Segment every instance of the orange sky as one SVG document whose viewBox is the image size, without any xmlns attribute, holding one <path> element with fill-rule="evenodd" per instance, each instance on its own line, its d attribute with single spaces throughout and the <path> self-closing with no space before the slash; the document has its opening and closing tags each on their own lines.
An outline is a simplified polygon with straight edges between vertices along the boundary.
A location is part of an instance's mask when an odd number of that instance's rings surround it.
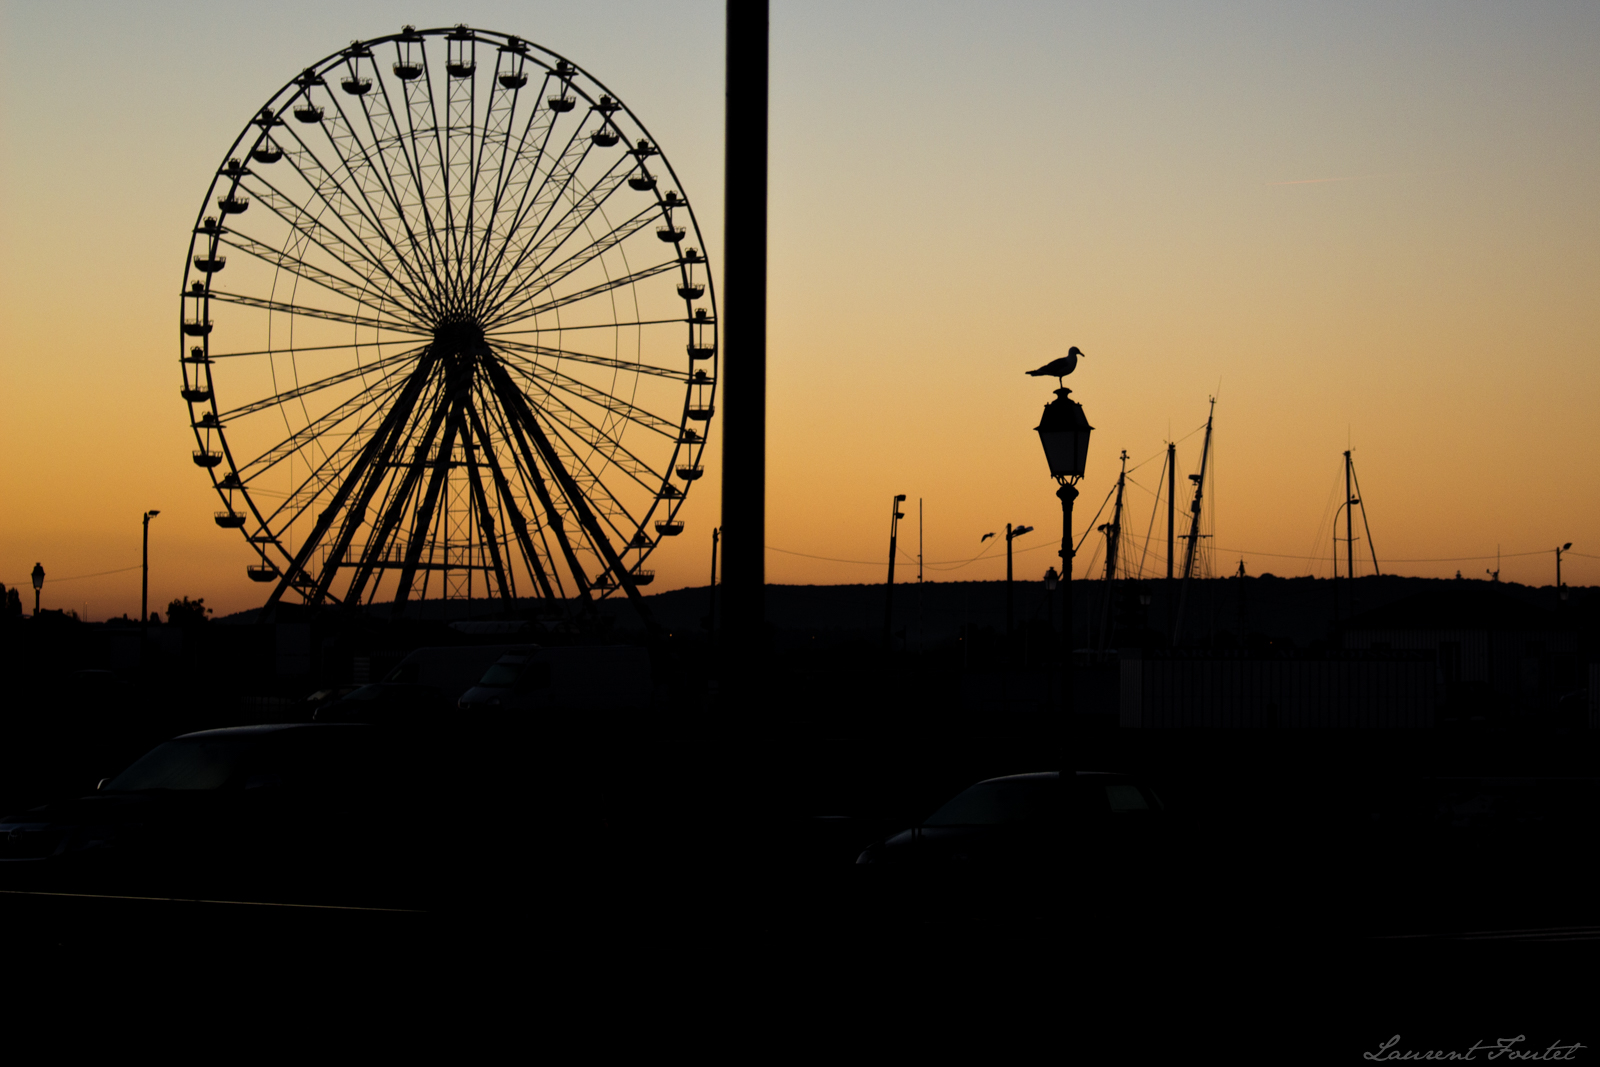
<svg viewBox="0 0 1600 1067">
<path fill-rule="evenodd" d="M 792 552 L 860 561 L 884 556 L 890 495 L 912 497 L 901 543 L 915 553 L 917 497 L 925 498 L 928 560 L 967 560 L 1006 521 L 1037 526 L 1018 549 L 1058 537 L 1059 514 L 1033 428 L 1052 384 L 1021 374 L 1077 344 L 1089 355 L 1070 382 L 1097 429 L 1077 519 L 1085 525 L 1113 480 L 1119 448 L 1139 463 L 1204 422 L 1207 396 L 1218 396 L 1213 528 L 1219 569 L 1308 573 L 1332 548 L 1320 532 L 1344 448 L 1353 446 L 1381 564 L 1397 573 L 1482 575 L 1487 562 L 1388 562 L 1505 553 L 1504 579 L 1551 582 L 1554 544 L 1574 541 L 1567 581 L 1600 584 L 1600 456 L 1593 419 L 1600 396 L 1600 11 L 1589 5 L 1286 5 L 774 4 L 768 544 Z M 49 571 L 43 602 L 103 617 L 137 609 L 138 571 L 59 582 L 138 564 L 140 512 L 162 509 L 152 528 L 152 604 L 189 594 L 228 612 L 259 603 L 242 538 L 211 523 L 217 497 L 194 465 L 173 353 L 181 262 L 197 203 L 237 128 L 294 71 L 352 38 L 461 20 L 526 36 L 572 56 L 615 88 L 666 147 L 717 253 L 721 210 L 721 4 L 288 5 L 246 45 L 211 5 L 4 5 L 5 89 L 0 95 L 0 395 L 4 395 L 0 581 L 25 585 L 35 559 Z M 704 582 L 720 490 L 714 461 L 682 513 L 689 530 L 652 557 L 660 589 Z M 770 581 L 881 581 L 882 567 L 768 553 Z M 1004 560 L 994 555 L 929 578 L 1000 578 Z M 1152 498 L 1132 489 L 1128 527 L 1144 531 Z M 1034 576 L 1054 560 L 1041 548 L 1019 558 L 1019 573 Z M 1198 434 L 1180 444 L 1180 475 L 1198 462 Z M 1159 458 L 1133 475 L 1153 489 Z"/>
</svg>

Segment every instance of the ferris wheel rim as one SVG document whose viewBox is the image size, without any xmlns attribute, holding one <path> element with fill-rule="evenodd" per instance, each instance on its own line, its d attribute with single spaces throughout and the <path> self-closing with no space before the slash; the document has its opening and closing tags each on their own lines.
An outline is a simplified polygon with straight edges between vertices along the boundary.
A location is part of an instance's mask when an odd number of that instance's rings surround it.
<svg viewBox="0 0 1600 1067">
<path fill-rule="evenodd" d="M 431 331 L 422 321 L 386 320 L 374 318 L 365 323 L 359 321 L 352 323 L 358 330 L 364 325 L 374 325 L 398 334 L 409 334 L 409 338 L 385 339 L 380 336 L 369 342 L 354 340 L 346 344 L 300 348 L 291 343 L 283 347 L 270 346 L 265 350 L 219 353 L 214 358 L 209 351 L 209 336 L 202 335 L 206 352 L 202 367 L 204 374 L 206 398 L 202 401 L 190 400 L 189 375 L 185 373 L 185 398 L 189 408 L 191 425 L 198 448 L 203 451 L 210 449 L 210 432 L 214 432 L 221 451 L 216 461 L 201 465 L 213 472 L 211 476 L 214 488 L 231 513 L 234 506 L 231 494 L 236 492 L 241 495 L 258 529 L 266 534 L 246 535 L 249 541 L 260 549 L 263 565 L 267 563 L 267 545 L 276 551 L 285 566 L 284 576 L 279 588 L 279 592 L 299 578 L 310 576 L 290 572 L 296 565 L 292 542 L 287 548 L 282 542 L 281 533 L 272 533 L 271 519 L 283 510 L 283 505 L 265 515 L 258 499 L 260 493 L 250 493 L 246 473 L 263 461 L 272 451 L 243 462 L 234 453 L 234 448 L 228 437 L 225 420 L 253 413 L 247 410 L 251 405 L 237 405 L 224 411 L 219 405 L 217 385 L 214 376 L 214 360 L 240 356 L 265 354 L 270 358 L 279 354 L 289 354 L 296 377 L 295 388 L 287 391 L 281 390 L 259 402 L 259 411 L 275 401 L 281 409 L 287 397 L 303 401 L 305 394 L 298 379 L 298 363 L 293 360 L 300 352 L 325 349 L 374 349 L 380 354 L 375 362 L 357 365 L 357 373 L 365 379 L 366 374 L 375 374 L 381 369 L 388 369 L 377 381 L 388 390 L 382 394 L 386 399 L 402 387 L 396 380 L 399 367 L 410 357 L 421 357 L 437 339 L 437 328 Z M 549 63 L 537 56 L 529 57 L 544 69 L 546 81 L 565 64 L 568 75 L 560 80 L 565 90 L 573 90 L 592 104 L 597 105 L 594 93 L 615 103 L 615 110 L 625 114 L 634 128 L 642 134 L 655 149 L 652 156 L 658 160 L 655 170 L 671 179 L 672 184 L 681 190 L 682 184 L 674 168 L 645 125 L 627 104 L 610 91 L 609 87 L 584 68 L 551 49 L 512 35 L 472 28 L 448 27 L 386 35 L 361 41 L 327 55 L 287 82 L 271 95 L 256 117 L 247 122 L 224 155 L 224 159 L 239 159 L 250 155 L 263 144 L 275 145 L 270 136 L 273 127 L 259 122 L 261 118 L 269 114 L 281 123 L 297 100 L 304 99 L 310 107 L 312 85 L 326 83 L 310 81 L 313 72 L 319 78 L 352 58 L 360 58 L 357 49 L 363 50 L 369 59 L 373 58 L 372 49 L 380 45 L 406 43 L 424 44 L 431 38 L 445 37 L 451 39 L 479 42 L 499 47 L 503 55 L 507 46 L 519 41 L 527 49 L 532 50 L 549 59 Z M 241 182 L 239 175 L 228 175 L 226 164 L 214 172 L 192 229 L 184 273 L 185 295 L 189 295 L 189 284 L 196 271 L 196 251 L 201 244 L 208 209 L 220 187 L 226 185 L 230 196 L 234 196 Z M 675 446 L 667 466 L 665 486 L 670 486 L 671 469 L 684 445 L 690 445 L 692 449 L 690 463 L 697 473 L 702 461 L 707 437 L 687 434 L 691 418 L 687 398 L 673 433 L 669 435 L 658 426 L 649 427 L 662 435 L 675 437 Z M 687 484 L 685 490 L 672 497 L 657 497 L 637 520 L 635 527 L 636 532 L 642 532 L 646 523 L 665 505 L 666 525 L 674 524 L 687 496 Z M 613 367 L 613 376 L 625 369 L 633 371 L 637 390 L 637 378 L 640 373 L 657 373 L 667 377 L 675 377 L 685 372 L 645 364 L 641 361 L 627 365 L 618 360 L 618 366 Z M 199 320 L 209 323 L 211 303 L 214 298 L 220 303 L 227 303 L 233 294 L 214 290 L 211 284 L 211 273 L 205 275 L 205 298 L 197 303 L 203 310 Z M 674 205 L 674 209 L 682 212 L 700 247 L 704 248 L 704 238 L 691 200 L 684 199 Z M 709 258 L 702 255 L 700 261 L 704 268 L 703 289 L 712 310 L 711 323 L 715 323 L 715 280 L 709 267 Z M 645 325 L 667 324 L 686 321 L 682 319 L 666 319 L 646 321 L 641 318 L 635 323 L 598 323 L 588 327 L 574 328 L 616 329 L 626 326 L 641 327 Z M 509 349 L 513 355 L 521 355 L 520 349 L 532 351 L 543 347 L 495 338 L 495 349 Z M 192 362 L 183 357 L 183 350 L 189 347 L 190 333 L 183 325 L 186 321 L 180 311 L 180 365 Z M 658 539 L 647 548 L 641 551 L 634 566 L 636 571 L 660 543 Z M 326 599 L 338 603 L 340 598 L 329 588 L 319 588 L 318 599 Z M 720 347 L 713 336 L 713 344 L 709 355 L 711 368 L 715 371 Z M 205 416 L 195 418 L 197 403 L 209 408 L 209 414 L 212 425 L 207 428 Z M 564 328 L 559 324 L 552 330 L 546 331 L 537 329 L 512 332 L 523 333 L 553 332 L 558 336 L 572 328 Z M 525 315 L 508 319 L 499 324 L 505 326 L 517 326 L 533 316 Z M 289 269 L 296 292 L 300 283 L 307 280 L 305 274 Z M 215 257 L 215 249 L 221 245 L 214 237 L 207 245 L 207 253 Z M 591 586 L 603 596 L 609 596 L 617 591 L 617 587 L 603 588 Z M 528 370 L 513 360 L 506 360 L 506 368 L 517 367 L 518 374 Z M 391 286 L 400 284 L 399 280 L 387 270 L 382 270 Z M 594 484 L 604 488 L 604 484 L 593 471 L 588 470 Z M 560 353 L 556 359 L 582 357 L 581 353 Z M 228 472 L 227 476 L 219 480 L 215 471 L 222 468 L 224 463 Z M 394 301 L 386 301 L 383 305 L 392 310 L 397 307 L 406 308 L 406 304 L 396 305 Z M 625 543 L 620 551 L 638 550 L 639 546 Z M 499 285 L 503 287 L 509 280 L 510 275 L 501 275 Z M 421 309 L 417 304 L 406 309 L 416 315 Z M 608 514 L 608 522 L 616 534 L 622 533 L 610 519 Z M 573 574 L 577 578 L 580 592 L 584 591 L 581 575 Z M 441 129 L 436 121 L 432 131 L 437 138 Z M 469 126 L 474 137 L 480 136 L 477 126 Z M 379 79 L 375 61 L 373 67 L 374 81 Z M 487 323 L 484 330 L 486 336 L 494 332 Z M 375 410 L 366 416 L 369 422 L 379 412 Z M 335 473 L 343 473 L 349 469 L 347 463 Z M 509 240 L 502 244 L 500 254 L 504 254 Z M 657 206 L 661 204 L 661 193 L 656 191 Z M 292 310 L 290 314 L 304 314 L 304 309 Z M 314 382 L 304 388 L 308 390 L 317 387 L 318 383 Z M 394 119 L 394 109 L 389 106 L 389 118 Z M 248 141 L 250 146 L 241 153 L 241 148 Z M 430 102 L 433 88 L 429 78 Z M 620 438 L 614 444 L 616 448 L 621 448 Z M 586 79 L 589 85 L 582 85 L 579 79 Z M 598 436 L 605 436 L 604 430 L 597 430 Z M 387 355 L 382 354 L 386 348 L 393 350 Z M 337 99 L 329 90 L 329 95 L 337 104 Z M 196 453 L 196 462 L 200 463 L 200 452 Z M 281 274 L 285 268 L 279 263 L 278 269 Z M 550 370 L 545 375 L 549 386 Z M 562 384 L 556 383 L 553 388 L 563 388 Z M 299 134 L 294 132 L 295 140 L 300 141 Z M 624 509 L 624 513 L 631 522 L 632 518 Z M 574 449 L 574 455 L 579 455 L 581 450 Z M 331 455 L 324 464 L 333 462 Z M 582 128 L 581 121 L 574 137 Z M 689 370 L 693 370 L 693 354 Z M 259 132 L 253 132 L 253 127 L 259 127 Z M 287 522 L 280 530 L 289 528 Z M 488 136 L 485 128 L 481 136 Z M 711 379 L 714 391 L 715 378 Z M 203 429 L 209 431 L 202 437 Z M 465 31 L 466 38 L 459 36 Z M 672 217 L 668 214 L 669 226 Z M 272 370 L 276 374 L 275 362 Z M 369 388 L 363 395 L 371 393 Z M 211 330 L 208 324 L 206 334 Z M 296 307 L 291 302 L 288 307 Z"/>
</svg>

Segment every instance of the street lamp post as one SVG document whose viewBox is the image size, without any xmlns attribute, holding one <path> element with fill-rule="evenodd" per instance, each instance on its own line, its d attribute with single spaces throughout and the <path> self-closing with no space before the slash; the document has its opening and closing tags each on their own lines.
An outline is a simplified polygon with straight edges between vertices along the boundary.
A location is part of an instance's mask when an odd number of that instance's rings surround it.
<svg viewBox="0 0 1600 1067">
<path fill-rule="evenodd" d="M 1070 390 L 1064 387 L 1056 389 L 1056 399 L 1047 405 L 1037 428 L 1051 474 L 1058 482 L 1057 496 L 1062 501 L 1063 523 L 1060 584 L 1063 608 L 1062 662 L 1061 667 L 1063 734 L 1070 728 L 1073 711 L 1071 579 L 1074 550 L 1072 539 L 1072 506 L 1078 494 L 1076 486 L 1083 476 L 1090 436 L 1092 430 L 1080 404 L 1070 399 Z"/>
<path fill-rule="evenodd" d="M 1025 534 L 1032 532 L 1032 526 L 1007 524 L 1005 537 L 1006 541 L 1006 632 L 1008 643 L 1008 657 L 1010 653 L 1009 643 L 1013 640 L 1014 631 L 1013 590 L 1013 552 L 1012 543 L 1014 539 Z"/>
<path fill-rule="evenodd" d="M 1556 567 L 1557 589 L 1559 598 L 1562 600 L 1567 600 L 1567 594 L 1561 578 L 1561 563 L 1563 553 L 1571 549 L 1572 543 L 1569 542 L 1555 549 L 1556 559 Z"/>
<path fill-rule="evenodd" d="M 35 605 L 34 618 L 38 617 L 40 613 L 40 594 L 45 577 L 45 572 L 41 563 L 37 562 L 31 573 L 32 584 L 35 594 Z"/>
<path fill-rule="evenodd" d="M 888 568 L 886 588 L 885 618 L 883 632 L 883 642 L 886 655 L 893 652 L 892 638 L 892 609 L 898 522 L 905 515 L 899 511 L 899 507 L 907 498 L 906 494 L 896 494 L 893 498 L 891 510 L 891 521 Z"/>
<path fill-rule="evenodd" d="M 148 608 L 148 530 L 151 518 L 160 514 L 159 510 L 148 510 L 143 516 L 142 584 L 141 603 L 141 626 L 147 626 L 149 617 Z"/>
</svg>

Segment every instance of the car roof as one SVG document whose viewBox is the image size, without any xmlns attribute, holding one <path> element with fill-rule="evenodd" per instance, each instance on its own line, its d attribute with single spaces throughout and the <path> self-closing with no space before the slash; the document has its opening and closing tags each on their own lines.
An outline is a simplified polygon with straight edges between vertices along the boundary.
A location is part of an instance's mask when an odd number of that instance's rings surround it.
<svg viewBox="0 0 1600 1067">
<path fill-rule="evenodd" d="M 181 735 L 174 739 L 247 739 L 263 737 L 286 731 L 309 729 L 325 730 L 356 727 L 363 728 L 367 724 L 341 723 L 283 723 L 228 727 L 192 732 Z"/>
<path fill-rule="evenodd" d="M 976 784 L 985 784 L 997 782 L 1024 781 L 1054 780 L 1059 778 L 1059 771 L 1050 771 L 1048 772 L 1033 772 L 1009 775 L 983 780 Z"/>
</svg>

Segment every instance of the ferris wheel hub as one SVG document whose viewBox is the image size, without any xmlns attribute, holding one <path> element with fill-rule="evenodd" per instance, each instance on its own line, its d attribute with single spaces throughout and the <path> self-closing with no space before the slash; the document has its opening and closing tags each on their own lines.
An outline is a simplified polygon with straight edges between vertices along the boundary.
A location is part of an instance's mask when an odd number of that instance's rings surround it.
<svg viewBox="0 0 1600 1067">
<path fill-rule="evenodd" d="M 444 355 L 467 354 L 477 354 L 485 348 L 485 335 L 482 326 L 472 318 L 465 316 L 448 316 L 437 324 L 434 330 L 433 345 L 436 352 Z"/>
</svg>

